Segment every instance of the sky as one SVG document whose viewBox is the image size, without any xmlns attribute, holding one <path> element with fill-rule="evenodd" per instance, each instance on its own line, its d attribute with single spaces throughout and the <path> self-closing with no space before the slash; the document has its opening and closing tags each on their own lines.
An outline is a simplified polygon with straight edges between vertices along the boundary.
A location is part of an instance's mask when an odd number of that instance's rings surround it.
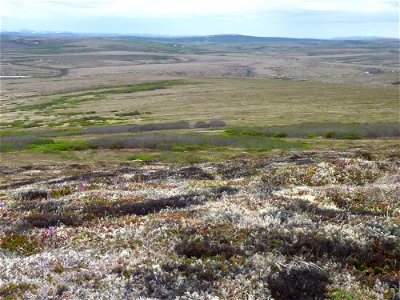
<svg viewBox="0 0 400 300">
<path fill-rule="evenodd" d="M 219 34 L 238 34 L 267 37 L 324 38 L 362 36 L 399 37 L 399 1 L 393 0 L 253 0 L 63 0 L 0 0 L 1 31 L 15 31 L 26 30 L 91 33 L 146 34 L 176 36 L 210 35 Z"/>
</svg>

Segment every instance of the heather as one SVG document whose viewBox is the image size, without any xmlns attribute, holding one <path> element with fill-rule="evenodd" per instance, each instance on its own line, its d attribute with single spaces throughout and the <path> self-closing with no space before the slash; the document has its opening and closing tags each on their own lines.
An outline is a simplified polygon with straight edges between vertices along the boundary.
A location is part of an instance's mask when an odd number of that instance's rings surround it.
<svg viewBox="0 0 400 300">
<path fill-rule="evenodd" d="M 29 168 L 11 167 L 2 169 L 0 249 L 0 295 L 5 298 L 81 298 L 104 297 L 111 299 L 131 298 L 172 299 L 311 299 L 391 299 L 399 290 L 400 231 L 398 220 L 400 216 L 399 197 L 400 174 L 397 161 L 371 153 L 376 159 L 367 159 L 355 150 L 323 152 L 274 152 L 256 159 L 238 159 L 189 165 L 134 161 L 130 163 L 101 165 L 87 164 L 33 166 Z"/>
</svg>

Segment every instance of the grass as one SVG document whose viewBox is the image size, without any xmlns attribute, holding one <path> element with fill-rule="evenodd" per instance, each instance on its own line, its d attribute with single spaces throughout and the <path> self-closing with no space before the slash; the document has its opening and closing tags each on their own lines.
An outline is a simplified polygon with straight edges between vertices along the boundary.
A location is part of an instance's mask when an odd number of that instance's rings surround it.
<svg viewBox="0 0 400 300">
<path fill-rule="evenodd" d="M 355 122 L 359 123 L 398 122 L 398 89 L 389 87 L 365 87 L 314 82 L 286 81 L 259 79 L 261 80 L 241 79 L 195 79 L 198 84 L 188 85 L 181 89 L 169 89 L 168 94 L 158 95 L 150 95 L 144 99 L 138 95 L 132 95 L 132 97 L 115 97 L 115 102 L 102 103 L 102 108 L 106 111 L 114 109 L 116 102 L 127 110 L 150 111 L 161 120 L 171 121 L 178 120 L 193 120 L 193 122 L 215 119 L 220 119 L 231 125 L 267 126 L 297 124 L 308 122 L 328 123 Z M 89 106 L 83 107 L 89 111 Z"/>
<path fill-rule="evenodd" d="M 52 127 L 64 126 L 66 124 L 70 127 L 75 127 L 96 126 L 107 125 L 113 118 L 108 117 L 92 116 L 87 116 L 89 117 L 77 118 L 73 118 L 57 122 L 55 121 L 49 122 L 48 121 L 47 126 Z"/>
<path fill-rule="evenodd" d="M 151 161 L 155 159 L 152 156 L 144 154 L 139 154 L 137 155 L 132 155 L 126 158 L 126 160 L 131 161 Z"/>
<path fill-rule="evenodd" d="M 98 101 L 104 99 L 107 95 L 121 94 L 125 94 L 162 89 L 174 86 L 181 85 L 190 84 L 186 81 L 180 80 L 165 80 L 163 81 L 159 81 L 119 87 L 104 89 L 88 91 L 83 92 L 72 95 L 64 95 L 46 102 L 34 104 L 25 104 L 17 106 L 17 109 L 24 111 L 37 110 L 56 109 L 60 109 L 70 107 L 75 107 L 79 105 L 84 102 L 93 101 Z"/>
<path fill-rule="evenodd" d="M 40 127 L 44 124 L 43 122 L 45 121 L 41 120 L 35 120 L 31 121 L 27 120 L 15 120 L 11 122 L 2 122 L 0 123 L 0 127 L 5 128 L 31 128 Z"/>
<path fill-rule="evenodd" d="M 396 123 L 391 123 L 310 123 L 305 123 L 292 125 L 274 126 L 267 127 L 255 126 L 233 127 L 226 129 L 225 133 L 229 136 L 256 136 L 302 138 L 306 138 L 323 137 L 328 138 L 351 139 L 369 138 L 388 137 L 396 137 L 400 136 L 400 123 Z"/>
<path fill-rule="evenodd" d="M 54 153 L 62 151 L 76 151 L 90 149 L 91 145 L 83 141 L 59 140 L 56 141 L 52 139 L 44 137 L 40 137 L 33 135 L 21 135 L 19 136 L 12 136 L 2 137 L 2 142 L 0 146 L 0 152 L 9 152 L 21 150 L 31 150 L 40 151 L 46 153 Z"/>
<path fill-rule="evenodd" d="M 353 292 L 342 289 L 334 289 L 328 293 L 329 298 L 335 300 L 359 300 L 363 299 L 361 297 L 354 294 Z"/>
<path fill-rule="evenodd" d="M 29 52 L 27 53 L 42 54 L 65 53 L 78 52 L 84 52 L 85 48 L 81 46 L 64 44 L 48 44 L 46 45 L 24 45 L 24 46 L 23 50 Z"/>
<path fill-rule="evenodd" d="M 138 116 L 142 114 L 142 113 L 137 110 L 133 111 L 127 112 L 118 113 L 115 115 L 123 117 L 126 116 Z"/>
<path fill-rule="evenodd" d="M 49 140 L 48 142 L 41 144 L 32 144 L 25 147 L 25 149 L 30 150 L 40 151 L 46 153 L 56 153 L 62 151 L 78 151 L 85 150 L 93 148 L 89 143 L 82 141 L 57 141 Z"/>
</svg>

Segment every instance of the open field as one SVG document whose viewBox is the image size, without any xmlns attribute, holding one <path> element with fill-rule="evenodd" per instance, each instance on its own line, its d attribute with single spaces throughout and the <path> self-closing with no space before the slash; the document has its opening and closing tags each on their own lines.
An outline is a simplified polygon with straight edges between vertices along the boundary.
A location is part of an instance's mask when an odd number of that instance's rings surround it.
<svg viewBox="0 0 400 300">
<path fill-rule="evenodd" d="M 0 209 L 0 299 L 29 299 L 278 299 L 397 299 L 400 292 L 400 124 L 398 40 L 340 41 L 253 39 L 245 43 L 241 36 L 175 39 L 155 39 L 119 37 L 77 38 L 6 35 L 1 39 Z"/>
<path fill-rule="evenodd" d="M 399 40 L 337 41 L 283 39 L 250 40 L 245 37 L 233 42 L 227 37 L 212 37 L 208 39 L 145 39 L 124 37 L 96 38 L 58 38 L 31 36 L 14 36 L 4 35 L 2 39 L 1 51 L 2 51 L 1 76 L 22 75 L 36 77 L 73 77 L 131 75 L 145 77 L 149 75 L 172 76 L 208 77 L 212 76 L 223 77 L 239 77 L 314 80 L 329 82 L 388 85 L 399 83 Z"/>
</svg>

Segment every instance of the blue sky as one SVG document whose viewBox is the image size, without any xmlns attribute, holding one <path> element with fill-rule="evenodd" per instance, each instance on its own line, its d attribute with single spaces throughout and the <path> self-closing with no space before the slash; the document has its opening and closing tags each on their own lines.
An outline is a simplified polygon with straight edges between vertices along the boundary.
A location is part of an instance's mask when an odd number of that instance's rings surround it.
<svg viewBox="0 0 400 300">
<path fill-rule="evenodd" d="M 165 35 L 200 35 L 223 34 L 241 34 L 259 36 L 305 37 L 323 38 L 357 36 L 399 37 L 399 2 L 390 0 L 222 0 L 88 0 L 0 0 L 1 30 L 13 31 L 25 29 L 51 31 L 64 31 L 88 33 L 156 34 Z"/>
</svg>

